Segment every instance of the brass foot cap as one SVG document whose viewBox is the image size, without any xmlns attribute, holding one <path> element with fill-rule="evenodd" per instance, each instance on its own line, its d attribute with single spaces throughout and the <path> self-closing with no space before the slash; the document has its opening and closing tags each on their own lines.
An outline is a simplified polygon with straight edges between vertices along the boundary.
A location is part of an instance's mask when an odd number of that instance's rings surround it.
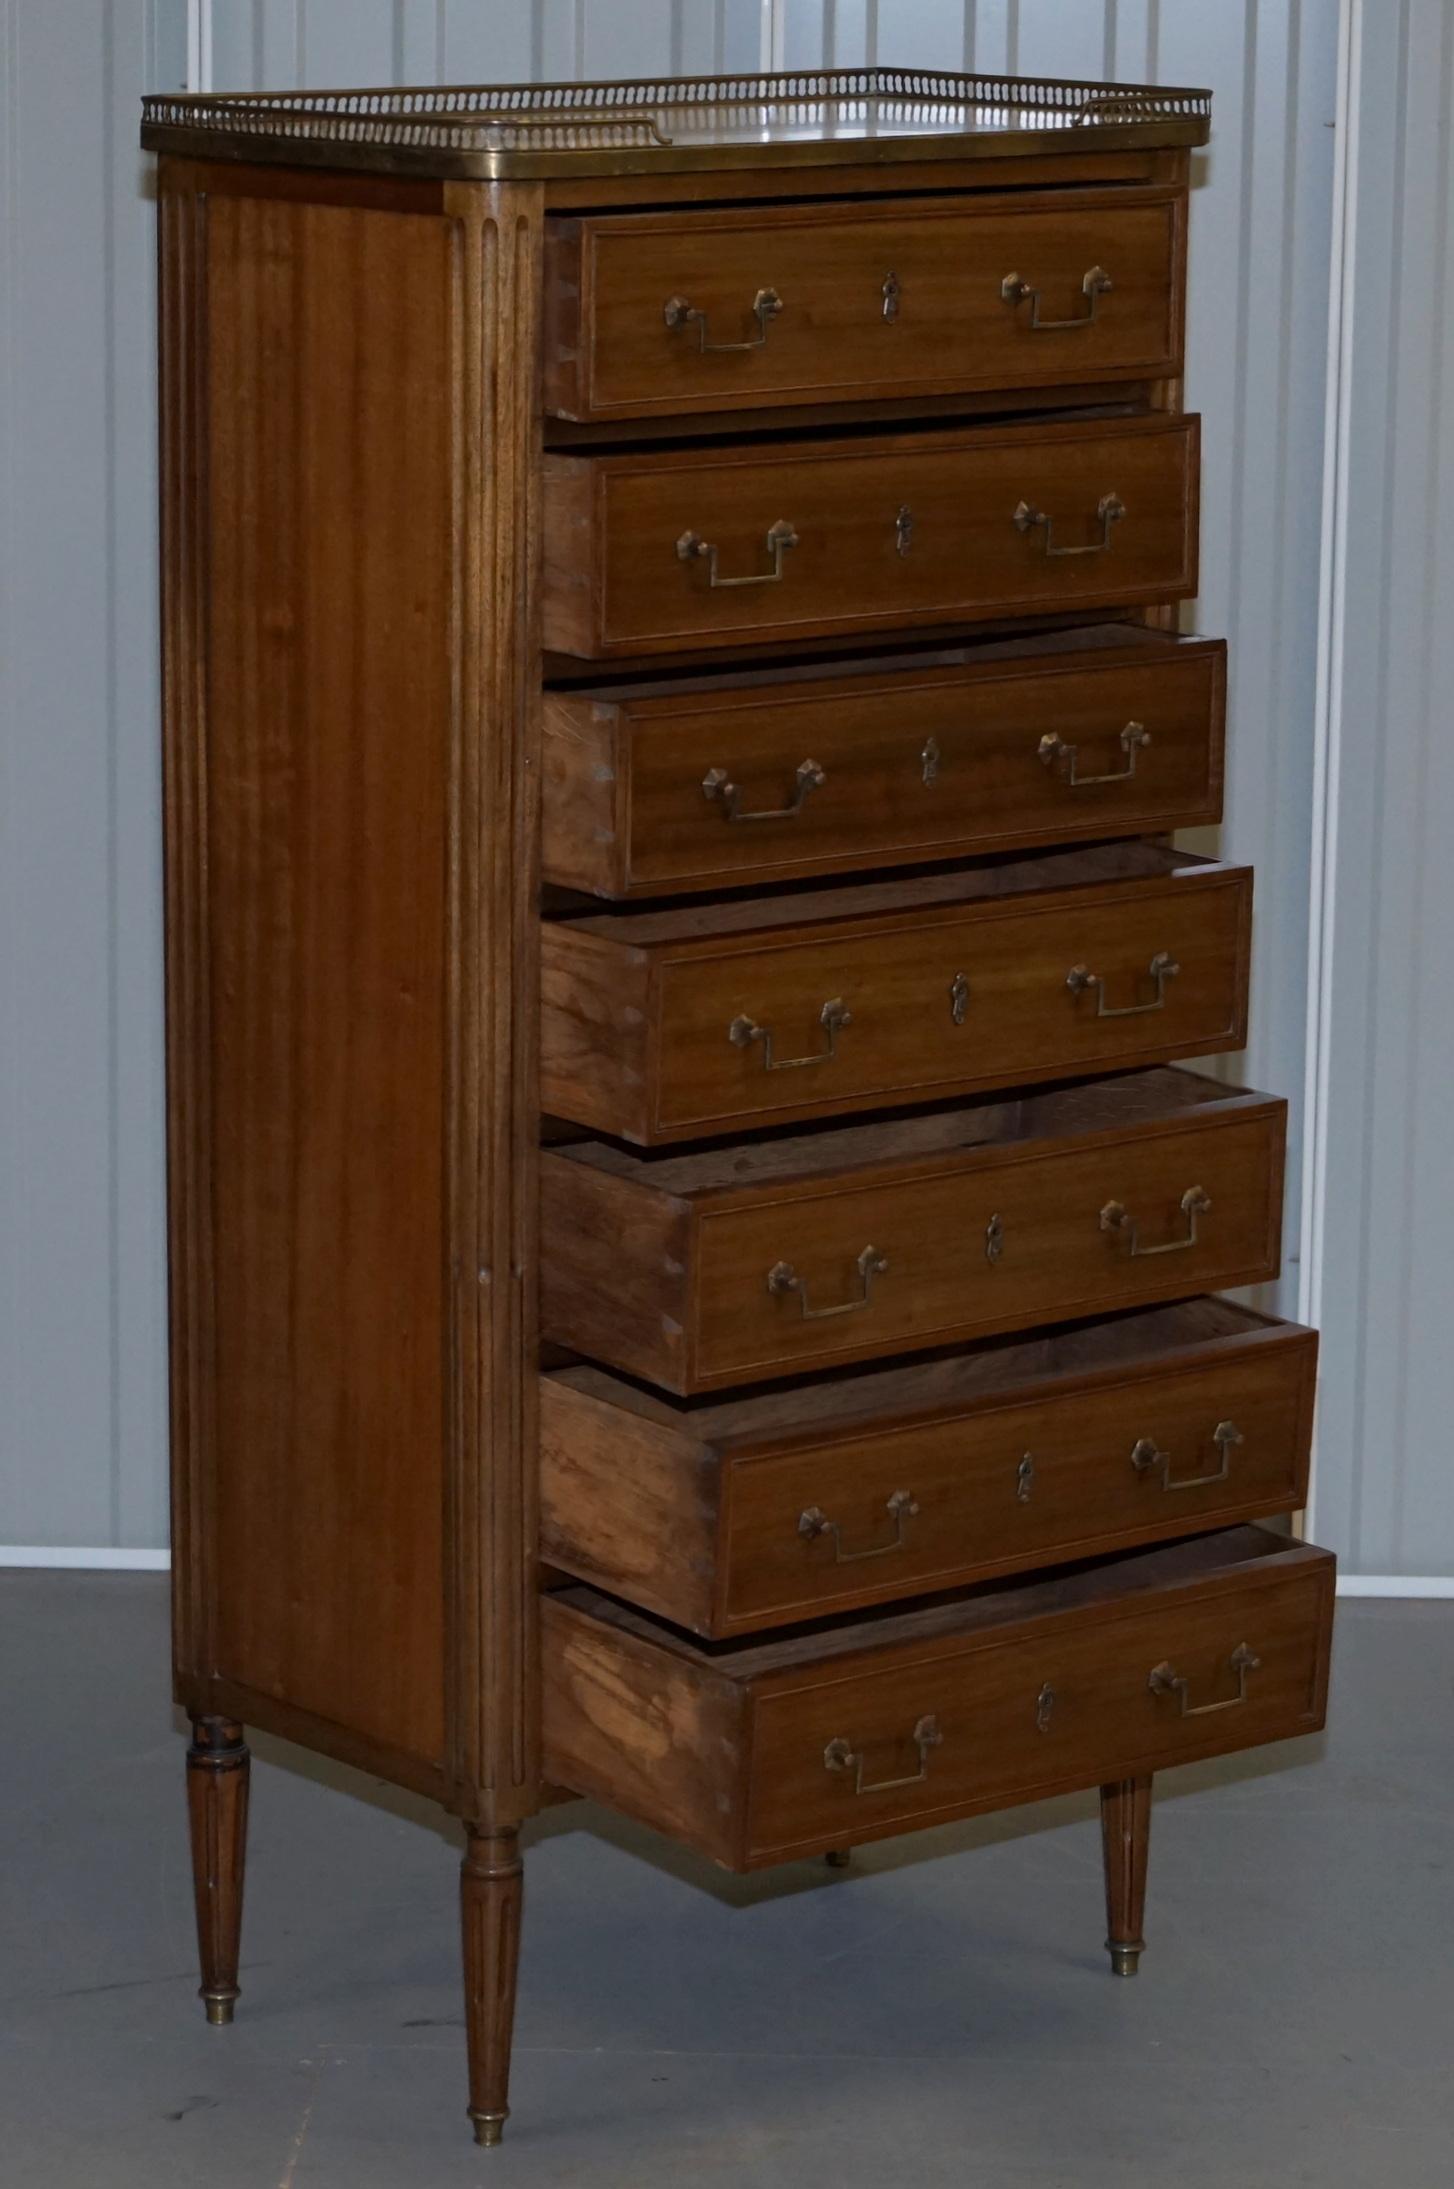
<svg viewBox="0 0 1454 2189">
<path fill-rule="evenodd" d="M 207 2021 L 211 2026 L 222 2027 L 231 2025 L 234 2020 L 235 1999 L 231 1998 L 204 1997 L 204 2001 Z"/>
<path fill-rule="evenodd" d="M 471 2108 L 468 2114 L 474 2125 L 475 2140 L 478 2147 L 493 2148 L 499 2146 L 502 2140 L 505 2120 L 508 2116 L 508 2109 L 497 2113 L 487 2113 Z"/>
<path fill-rule="evenodd" d="M 1143 1949 L 1141 1944 L 1119 1944 L 1108 1942 L 1113 1972 L 1117 1977 L 1131 1978 L 1137 1974 L 1140 1955 Z"/>
<path fill-rule="evenodd" d="M 835 1849 L 827 1852 L 824 1857 L 825 1862 L 828 1866 L 838 1869 L 845 1869 L 850 1866 L 853 1852 L 849 1849 Z"/>
</svg>

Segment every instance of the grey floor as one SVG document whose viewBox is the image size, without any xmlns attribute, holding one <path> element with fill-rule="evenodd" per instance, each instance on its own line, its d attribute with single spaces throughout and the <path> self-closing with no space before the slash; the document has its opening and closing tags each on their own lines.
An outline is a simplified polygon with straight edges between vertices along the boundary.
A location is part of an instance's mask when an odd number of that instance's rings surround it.
<svg viewBox="0 0 1454 2189">
<path fill-rule="evenodd" d="M 516 2189 L 965 2189 L 1135 2189 L 1449 2188 L 1454 2162 L 1454 1606 L 1342 1605 L 1328 1736 L 1164 1779 L 1154 1818 L 1148 1952 L 1139 1979 L 1117 1983 L 1104 1962 L 1098 1834 L 1090 1799 L 1057 1803 L 868 1849 L 846 1875 L 808 1864 L 737 1882 L 594 1810 L 572 1805 L 543 1818 L 530 1843 L 512 2120 L 499 2153 L 476 2153 L 464 2120 L 452 1837 L 404 1796 L 266 1742 L 258 1744 L 240 2011 L 232 2031 L 208 2030 L 195 1997 L 179 1743 L 167 1701 L 164 1585 L 154 1577 L 1 1574 L 0 1586 L 0 2181 L 24 2189 L 443 2189 L 486 2181 Z"/>
</svg>

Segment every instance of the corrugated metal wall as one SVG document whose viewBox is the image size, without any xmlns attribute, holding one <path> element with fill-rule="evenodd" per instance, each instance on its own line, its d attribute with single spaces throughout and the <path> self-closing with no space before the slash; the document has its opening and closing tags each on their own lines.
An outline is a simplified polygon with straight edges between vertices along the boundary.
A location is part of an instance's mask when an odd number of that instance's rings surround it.
<svg viewBox="0 0 1454 2189">
<path fill-rule="evenodd" d="M 0 0 L 0 150 L 9 214 L 0 237 L 0 685 L 4 740 L 0 811 L 0 1543 L 152 1545 L 163 1541 L 162 1255 L 150 208 L 135 140 L 136 100 L 145 85 L 180 80 L 191 14 L 218 86 L 738 69 L 756 65 L 765 15 L 757 0 L 224 0 L 193 12 L 180 0 Z M 1301 1079 L 1336 0 L 785 0 L 768 19 L 788 65 L 883 60 L 1211 84 L 1216 92 L 1214 145 L 1196 163 L 1189 398 L 1206 416 L 1202 601 L 1197 621 L 1233 639 L 1232 750 L 1225 845 L 1260 868 L 1252 1047 L 1244 1069 L 1260 1083 L 1297 1096 Z"/>
<path fill-rule="evenodd" d="M 1332 836 L 1325 898 L 1332 922 L 1327 963 L 1319 1310 L 1325 1331 L 1316 1526 L 1356 1573 L 1454 1578 L 1454 1480 L 1447 1446 L 1454 1417 L 1454 1350 L 1444 1323 L 1454 1292 L 1454 1159 L 1448 1129 L 1454 1074 L 1454 736 L 1454 224 L 1454 6 L 1445 0 L 1368 0 L 1354 12 L 1356 87 L 1345 302 L 1345 461 L 1339 487 L 1340 566 L 1332 699 L 1338 728 L 1330 786 Z"/>
<path fill-rule="evenodd" d="M 183 81 L 186 24 L 156 1 L 0 0 L 0 1207 L 0 1542 L 153 1545 L 165 1539 L 165 1409 L 162 1084 L 156 651 L 153 213 L 136 138 L 136 101 L 144 85 Z"/>
</svg>

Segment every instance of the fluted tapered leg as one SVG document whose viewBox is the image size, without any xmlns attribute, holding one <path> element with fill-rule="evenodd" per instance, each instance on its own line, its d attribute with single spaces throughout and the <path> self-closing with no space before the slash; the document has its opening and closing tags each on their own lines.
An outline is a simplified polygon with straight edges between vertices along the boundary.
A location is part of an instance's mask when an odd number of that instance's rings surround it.
<svg viewBox="0 0 1454 2189">
<path fill-rule="evenodd" d="M 1105 1784 L 1100 1789 L 1108 1931 L 1106 1942 L 1115 1975 L 1126 1977 L 1135 1976 L 1144 1944 L 1143 1927 L 1152 1789 L 1150 1775 Z"/>
<path fill-rule="evenodd" d="M 187 1758 L 187 1791 L 201 1975 L 200 1993 L 209 2023 L 219 2027 L 231 2022 L 238 1993 L 238 1972 L 245 1861 L 250 1761 L 241 1726 L 226 1718 L 207 1717 L 194 1720 Z"/>
<path fill-rule="evenodd" d="M 509 2109 L 507 2101 L 524 1881 L 516 1830 L 469 1833 L 461 1871 L 461 1899 L 470 2099 L 469 2111 L 477 2142 L 488 2147 L 499 2144 Z"/>
</svg>

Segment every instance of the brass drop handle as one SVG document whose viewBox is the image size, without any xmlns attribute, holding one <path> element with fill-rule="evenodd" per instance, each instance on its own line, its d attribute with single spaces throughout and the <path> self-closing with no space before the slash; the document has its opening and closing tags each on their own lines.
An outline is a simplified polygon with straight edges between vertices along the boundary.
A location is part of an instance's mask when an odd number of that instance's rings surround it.
<svg viewBox="0 0 1454 2189">
<path fill-rule="evenodd" d="M 1153 954 L 1147 969 L 1155 991 L 1149 999 L 1126 1005 L 1111 1007 L 1106 1003 L 1106 985 L 1104 976 L 1092 972 L 1083 964 L 1072 967 L 1066 978 L 1066 987 L 1074 996 L 1093 991 L 1097 994 L 1096 1018 L 1113 1019 L 1156 1011 L 1164 1008 L 1166 1000 L 1165 987 L 1168 980 L 1178 975 L 1180 968 L 1169 952 L 1163 950 Z"/>
<path fill-rule="evenodd" d="M 1015 273 L 1007 274 L 1001 285 L 1001 298 L 1014 309 L 1028 299 L 1033 305 L 1027 324 L 1029 331 L 1064 331 L 1088 327 L 1095 321 L 1100 297 L 1113 289 L 1113 282 L 1103 267 L 1094 264 L 1083 276 L 1081 290 L 1087 301 L 1087 309 L 1068 318 L 1046 319 L 1040 315 L 1040 291 Z"/>
<path fill-rule="evenodd" d="M 914 1773 L 867 1782 L 864 1777 L 866 1756 L 842 1736 L 830 1740 L 824 1748 L 824 1767 L 831 1772 L 852 1772 L 854 1776 L 853 1791 L 856 1796 L 919 1784 L 927 1778 L 929 1753 L 944 1739 L 935 1716 L 927 1715 L 919 1719 L 913 1729 L 911 1739 L 919 1754 L 919 1767 Z"/>
<path fill-rule="evenodd" d="M 1078 767 L 1079 745 L 1063 739 L 1054 732 L 1047 732 L 1039 741 L 1038 757 L 1045 766 L 1058 772 L 1062 781 L 1071 788 L 1090 787 L 1129 780 L 1136 775 L 1137 752 L 1151 743 L 1150 734 L 1140 722 L 1128 721 L 1119 734 L 1119 743 L 1127 758 L 1124 767 L 1094 774 L 1081 774 Z"/>
<path fill-rule="evenodd" d="M 1150 1690 L 1157 1695 L 1176 1693 L 1180 1698 L 1180 1716 L 1186 1718 L 1216 1713 L 1243 1705 L 1247 1699 L 1247 1674 L 1260 1668 L 1261 1660 L 1244 1641 L 1231 1653 L 1230 1666 L 1237 1673 L 1238 1690 L 1235 1695 L 1221 1700 L 1193 1706 L 1189 1703 L 1190 1682 L 1186 1677 L 1177 1675 L 1169 1662 L 1163 1662 L 1152 1669 L 1148 1682 Z"/>
<path fill-rule="evenodd" d="M 912 1493 L 905 1489 L 892 1494 L 886 1502 L 886 1510 L 894 1524 L 894 1533 L 885 1541 L 850 1551 L 843 1550 L 841 1524 L 829 1518 L 817 1505 L 805 1509 L 798 1518 L 798 1534 L 810 1542 L 826 1535 L 833 1539 L 835 1565 L 882 1557 L 904 1548 L 906 1544 L 905 1522 L 918 1514 L 920 1508 Z"/>
<path fill-rule="evenodd" d="M 1177 1480 L 1171 1478 L 1172 1456 L 1157 1446 L 1153 1437 L 1138 1438 L 1131 1451 L 1131 1464 L 1140 1475 L 1147 1476 L 1160 1468 L 1162 1492 L 1172 1492 L 1221 1483 L 1229 1478 L 1231 1451 L 1246 1440 L 1231 1420 L 1222 1420 L 1212 1431 L 1212 1440 L 1219 1452 L 1220 1464 L 1215 1470 Z"/>
<path fill-rule="evenodd" d="M 806 1282 L 797 1275 L 792 1264 L 781 1260 L 768 1271 L 767 1292 L 777 1298 L 794 1292 L 798 1296 L 802 1320 L 824 1319 L 863 1310 L 870 1305 L 872 1284 L 875 1277 L 886 1273 L 889 1265 L 886 1257 L 871 1245 L 866 1245 L 855 1260 L 862 1288 L 858 1296 L 832 1305 L 817 1307 L 810 1307 Z"/>
<path fill-rule="evenodd" d="M 1101 527 L 1101 537 L 1085 543 L 1067 546 L 1053 544 L 1053 517 L 1022 499 L 1013 513 L 1013 522 L 1022 535 L 1041 527 L 1043 552 L 1047 559 L 1097 554 L 1107 551 L 1112 543 L 1112 528 L 1128 513 L 1118 494 L 1110 493 L 1098 500 L 1095 513 Z"/>
<path fill-rule="evenodd" d="M 673 331 L 695 326 L 697 331 L 699 352 L 703 354 L 721 354 L 754 350 L 765 346 L 770 322 L 783 311 L 782 299 L 774 289 L 768 287 L 757 290 L 752 302 L 751 315 L 757 322 L 757 332 L 744 340 L 717 342 L 707 340 L 708 314 L 681 296 L 672 296 L 662 308 L 666 327 Z"/>
<path fill-rule="evenodd" d="M 780 807 L 745 810 L 741 809 L 742 788 L 729 779 L 727 770 L 715 767 L 710 769 L 702 780 L 701 787 L 705 800 L 719 804 L 728 823 L 772 821 L 791 818 L 801 813 L 810 792 L 822 786 L 826 780 L 825 770 L 812 759 L 805 759 L 797 768 L 794 779 L 794 792 L 788 803 Z"/>
<path fill-rule="evenodd" d="M 851 1023 L 851 1014 L 841 999 L 835 998 L 824 1003 L 819 1014 L 819 1023 L 827 1030 L 828 1040 L 824 1049 L 803 1056 L 777 1057 L 774 1053 L 774 1034 L 771 1028 L 760 1025 L 744 1014 L 733 1019 L 728 1029 L 728 1037 L 733 1045 L 745 1048 L 758 1041 L 763 1045 L 762 1066 L 768 1072 L 808 1067 L 831 1061 L 836 1055 L 836 1043 L 839 1029 Z"/>
<path fill-rule="evenodd" d="M 1141 1244 L 1138 1225 L 1124 1205 L 1117 1201 L 1108 1202 L 1100 1213 L 1100 1230 L 1106 1233 L 1118 1233 L 1127 1240 L 1130 1257 L 1147 1257 L 1185 1250 L 1197 1246 L 1199 1217 L 1211 1208 L 1210 1199 L 1201 1186 L 1191 1186 L 1180 1196 L 1179 1207 L 1188 1220 L 1184 1236 L 1151 1245 Z"/>
<path fill-rule="evenodd" d="M 683 532 L 676 544 L 677 558 L 685 563 L 703 559 L 707 562 L 709 587 L 719 589 L 739 588 L 780 582 L 784 576 L 783 559 L 785 551 L 800 544 L 792 523 L 778 519 L 768 529 L 764 539 L 772 561 L 772 568 L 765 572 L 732 577 L 719 576 L 719 547 L 693 531 Z"/>
</svg>

